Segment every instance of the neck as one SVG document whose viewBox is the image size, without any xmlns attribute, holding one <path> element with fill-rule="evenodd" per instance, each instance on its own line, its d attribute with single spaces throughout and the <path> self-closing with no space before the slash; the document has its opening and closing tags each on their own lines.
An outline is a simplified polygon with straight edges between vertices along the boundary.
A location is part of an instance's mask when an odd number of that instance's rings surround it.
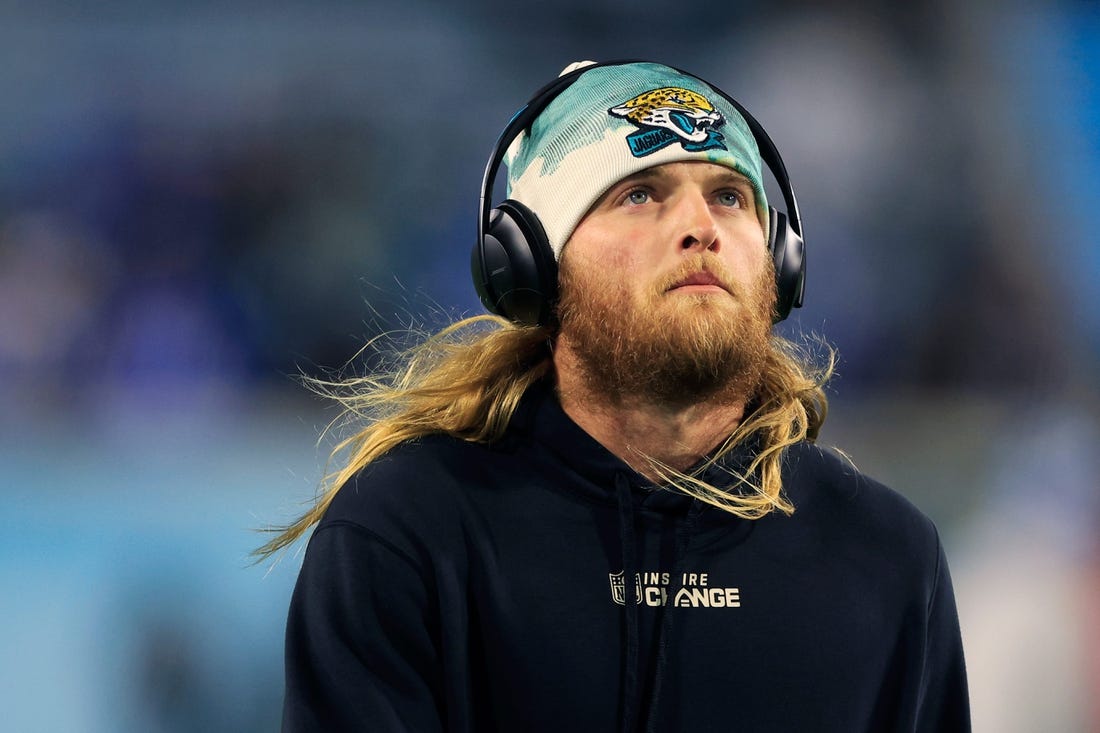
<svg viewBox="0 0 1100 733">
<path fill-rule="evenodd" d="M 572 420 L 607 449 L 638 472 L 654 482 L 662 480 L 650 460 L 679 471 L 686 471 L 712 451 L 735 430 L 743 417 L 745 400 L 714 399 L 671 404 L 650 399 L 644 395 L 610 394 L 597 393 L 591 388 L 576 354 L 559 344 L 554 353 L 558 394 L 562 408 Z"/>
</svg>

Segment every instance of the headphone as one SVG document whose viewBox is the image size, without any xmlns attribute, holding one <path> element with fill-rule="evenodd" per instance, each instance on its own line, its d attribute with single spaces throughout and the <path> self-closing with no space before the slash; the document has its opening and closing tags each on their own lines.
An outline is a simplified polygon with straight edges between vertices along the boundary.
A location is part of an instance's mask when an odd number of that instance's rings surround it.
<svg viewBox="0 0 1100 733">
<path fill-rule="evenodd" d="M 499 137 L 486 166 L 481 189 L 477 238 L 471 256 L 471 267 L 474 283 L 481 301 L 488 311 L 523 325 L 551 325 L 558 289 L 558 266 L 543 227 L 537 215 L 520 201 L 508 199 L 491 209 L 489 203 L 498 171 L 510 145 L 549 104 L 585 73 L 596 68 L 646 62 L 634 60 L 619 60 L 588 65 L 563 75 L 543 87 L 511 119 Z M 744 118 L 757 144 L 761 157 L 780 187 L 787 213 L 769 207 L 769 231 L 767 244 L 775 266 L 777 296 L 774 322 L 784 321 L 793 307 L 803 307 L 806 261 L 799 208 L 786 169 L 778 150 L 760 123 L 739 103 L 720 89 L 699 77 L 672 67 L 667 67 L 705 84 L 731 104 Z"/>
</svg>

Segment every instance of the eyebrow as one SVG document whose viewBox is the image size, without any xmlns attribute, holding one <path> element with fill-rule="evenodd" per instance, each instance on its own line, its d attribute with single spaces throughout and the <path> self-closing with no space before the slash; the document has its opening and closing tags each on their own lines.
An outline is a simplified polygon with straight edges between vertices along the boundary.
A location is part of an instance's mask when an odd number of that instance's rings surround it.
<svg viewBox="0 0 1100 733">
<path fill-rule="evenodd" d="M 651 181 L 659 181 L 670 176 L 666 169 L 659 166 L 654 166 L 626 176 L 610 186 L 592 205 L 586 212 L 585 215 L 598 208 L 610 200 L 614 192 L 620 191 L 625 187 Z M 723 171 L 711 173 L 712 180 L 717 180 L 727 183 L 732 183 L 743 187 L 751 198 L 750 203 L 754 206 L 758 205 L 756 190 L 750 179 L 734 169 L 723 166 Z"/>
<path fill-rule="evenodd" d="M 616 186 L 629 182 L 641 182 L 649 180 L 659 180 L 668 178 L 670 174 L 660 166 L 649 168 L 627 176 L 619 181 Z M 745 185 L 752 189 L 754 188 L 752 182 L 745 176 L 734 169 L 723 166 L 724 170 L 710 175 L 711 179 L 731 179 L 740 184 Z"/>
</svg>

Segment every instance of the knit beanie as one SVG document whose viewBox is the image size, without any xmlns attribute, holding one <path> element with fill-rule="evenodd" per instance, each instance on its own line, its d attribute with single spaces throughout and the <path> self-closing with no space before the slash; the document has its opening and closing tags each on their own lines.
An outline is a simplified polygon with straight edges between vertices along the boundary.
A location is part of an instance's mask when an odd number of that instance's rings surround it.
<svg viewBox="0 0 1100 733">
<path fill-rule="evenodd" d="M 527 132 L 521 133 L 509 147 L 505 159 L 508 170 L 508 197 L 526 205 L 539 216 L 556 259 L 584 215 L 611 186 L 630 175 L 661 164 L 682 161 L 705 161 L 729 167 L 749 179 L 754 189 L 758 215 L 766 235 L 768 208 L 762 183 L 760 154 L 754 138 L 741 114 L 719 93 L 702 81 L 655 62 L 600 66 L 583 73 L 539 114 Z M 562 75 L 593 62 L 578 62 L 563 69 Z"/>
</svg>

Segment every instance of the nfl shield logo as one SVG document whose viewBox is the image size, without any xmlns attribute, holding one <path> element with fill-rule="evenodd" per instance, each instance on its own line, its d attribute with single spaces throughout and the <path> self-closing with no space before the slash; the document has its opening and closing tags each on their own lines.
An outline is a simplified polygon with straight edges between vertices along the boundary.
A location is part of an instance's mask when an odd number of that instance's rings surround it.
<svg viewBox="0 0 1100 733">
<path fill-rule="evenodd" d="M 625 605 L 626 592 L 625 594 L 624 570 L 617 573 L 609 573 L 609 580 L 611 588 L 611 593 L 613 601 L 619 605 Z M 635 599 L 636 603 L 641 603 L 641 591 L 640 578 L 635 574 Z"/>
</svg>

